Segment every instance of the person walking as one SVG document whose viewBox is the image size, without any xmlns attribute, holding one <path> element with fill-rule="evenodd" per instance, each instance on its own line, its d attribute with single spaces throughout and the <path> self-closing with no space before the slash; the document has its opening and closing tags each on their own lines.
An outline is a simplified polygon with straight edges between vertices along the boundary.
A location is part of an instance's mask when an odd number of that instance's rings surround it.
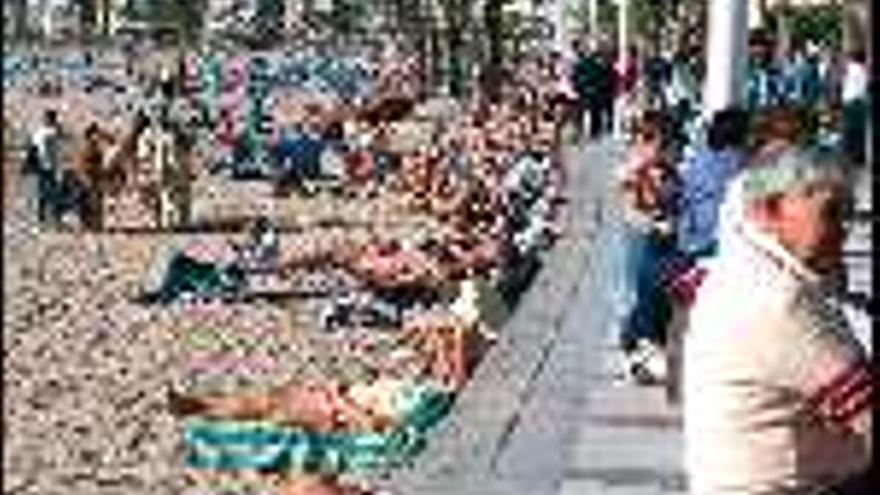
<svg viewBox="0 0 880 495">
<path fill-rule="evenodd" d="M 748 63 L 748 75 L 746 86 L 748 108 L 754 110 L 782 103 L 782 91 L 783 87 L 778 64 L 774 59 L 770 48 L 764 44 L 759 44 L 754 48 L 754 52 L 750 57 Z"/>
<path fill-rule="evenodd" d="M 671 70 L 670 63 L 663 54 L 655 53 L 645 58 L 643 71 L 645 78 L 645 86 L 648 106 L 654 108 L 665 109 L 667 105 L 666 95 L 664 89 L 667 85 L 671 77 Z"/>
<path fill-rule="evenodd" d="M 50 109 L 45 112 L 41 123 L 33 132 L 31 137 L 32 161 L 36 166 L 34 171 L 37 179 L 38 217 L 40 224 L 50 220 L 58 222 L 61 214 L 60 195 L 61 172 L 60 153 L 61 128 L 56 110 Z"/>
<path fill-rule="evenodd" d="M 623 197 L 627 247 L 625 276 L 633 297 L 632 304 L 625 310 L 619 341 L 628 372 L 639 382 L 651 382 L 662 378 L 666 371 L 660 368 L 663 362 L 661 349 L 665 342 L 665 328 L 672 313 L 660 281 L 660 273 L 665 260 L 674 252 L 672 219 L 678 180 L 664 155 L 661 112 L 648 110 L 643 116 L 637 130 L 637 139 L 619 177 Z"/>
<path fill-rule="evenodd" d="M 583 117 L 585 111 L 589 113 L 590 127 L 590 137 L 595 138 L 600 134 L 602 127 L 602 103 L 601 98 L 604 89 L 603 82 L 604 69 L 598 49 L 588 52 L 582 50 L 580 44 L 575 44 L 575 49 L 578 54 L 575 64 L 572 70 L 572 84 L 578 96 L 578 115 L 577 122 L 578 136 L 583 135 Z"/>
<path fill-rule="evenodd" d="M 108 138 L 101 130 L 97 123 L 93 122 L 84 131 L 84 146 L 79 156 L 78 164 L 81 180 L 85 187 L 82 221 L 84 228 L 91 231 L 100 231 L 103 227 L 104 194 L 105 184 L 105 172 L 104 168 L 105 158 L 104 145 L 101 141 Z"/>
<path fill-rule="evenodd" d="M 599 91 L 597 96 L 599 109 L 599 134 L 607 133 L 612 131 L 614 122 L 616 97 L 617 75 L 615 71 L 615 60 L 616 56 L 613 50 L 607 48 L 597 54 L 599 65 Z"/>
<path fill-rule="evenodd" d="M 868 76 L 864 62 L 864 53 L 856 52 L 850 55 L 843 68 L 843 76 L 841 92 L 842 114 L 842 134 L 844 151 L 851 162 L 859 165 L 865 163 L 865 153 L 869 102 L 868 93 Z"/>
<path fill-rule="evenodd" d="M 812 112 L 817 110 L 822 101 L 822 96 L 823 86 L 818 49 L 811 45 L 808 48 L 804 63 L 802 77 L 802 102 L 805 107 Z"/>
<path fill-rule="evenodd" d="M 759 494 L 868 493 L 839 488 L 862 476 L 870 463 L 870 405 L 875 398 L 878 376 L 852 332 L 833 294 L 834 281 L 840 273 L 842 247 L 845 236 L 842 217 L 849 199 L 839 156 L 818 149 L 788 148 L 749 166 L 732 181 L 722 207 L 718 255 L 709 266 L 690 313 L 684 348 L 684 411 L 685 463 L 689 480 L 689 492 L 696 495 Z"/>
</svg>

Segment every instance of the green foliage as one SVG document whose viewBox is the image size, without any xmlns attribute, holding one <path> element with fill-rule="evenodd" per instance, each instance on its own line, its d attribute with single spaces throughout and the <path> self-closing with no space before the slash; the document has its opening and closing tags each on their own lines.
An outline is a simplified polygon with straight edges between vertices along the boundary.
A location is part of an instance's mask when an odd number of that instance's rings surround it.
<svg viewBox="0 0 880 495">
<path fill-rule="evenodd" d="M 784 17 L 787 22 L 791 43 L 802 46 L 809 41 L 835 48 L 839 48 L 841 43 L 843 30 L 843 14 L 839 6 L 809 6 L 784 9 L 778 8 L 768 13 L 763 31 L 770 41 L 775 41 L 778 33 L 780 19 Z"/>
<path fill-rule="evenodd" d="M 323 20 L 334 30 L 343 34 L 352 34 L 364 31 L 369 12 L 368 4 L 363 0 L 334 0 L 332 6 L 332 10 L 326 14 Z"/>
<path fill-rule="evenodd" d="M 597 18 L 600 37 L 607 39 L 611 39 L 616 31 L 617 15 L 617 8 L 615 4 L 612 0 L 597 0 L 598 12 Z M 580 0 L 579 2 L 573 3 L 569 3 L 565 14 L 571 21 L 574 28 L 574 32 L 582 36 L 590 35 L 590 23 L 589 0 Z"/>
<path fill-rule="evenodd" d="M 127 0 L 121 10 L 121 14 L 127 19 L 134 21 L 143 21 L 149 19 L 152 6 L 150 1 L 140 0 Z M 80 0 L 80 3 L 92 3 L 92 0 Z"/>
<path fill-rule="evenodd" d="M 638 33 L 651 39 L 656 37 L 661 24 L 665 20 L 661 18 L 661 6 L 660 2 L 649 0 L 630 0 L 630 19 L 632 32 Z"/>
<path fill-rule="evenodd" d="M 157 28 L 175 27 L 185 39 L 192 39 L 199 34 L 204 24 L 204 14 L 207 9 L 209 0 L 189 0 L 185 1 L 173 0 L 131 0 L 126 3 L 122 13 L 131 20 L 148 22 Z M 90 0 L 84 0 L 87 4 Z"/>
<path fill-rule="evenodd" d="M 656 0 L 628 0 L 629 30 L 633 42 L 640 38 L 644 41 L 651 42 L 657 42 L 663 25 L 669 22 L 672 2 Z M 599 39 L 606 43 L 615 44 L 619 26 L 618 2 L 611 0 L 597 0 L 598 13 L 597 18 Z M 567 14 L 574 22 L 575 32 L 583 36 L 590 35 L 590 0 L 581 0 L 576 3 L 570 4 Z"/>
<path fill-rule="evenodd" d="M 78 11 L 78 20 L 82 28 L 89 30 L 94 26 L 96 22 L 97 8 L 95 0 L 78 0 L 76 4 Z"/>
<path fill-rule="evenodd" d="M 811 41 L 836 48 L 840 46 L 843 30 L 843 17 L 840 7 L 830 5 L 826 6 L 805 7 L 792 13 L 791 24 L 792 41 L 796 43 L 803 43 L 807 41 Z"/>
<path fill-rule="evenodd" d="M 256 27 L 261 37 L 276 37 L 281 30 L 283 26 L 284 5 L 281 0 L 257 0 L 256 4 L 255 15 Z"/>
</svg>

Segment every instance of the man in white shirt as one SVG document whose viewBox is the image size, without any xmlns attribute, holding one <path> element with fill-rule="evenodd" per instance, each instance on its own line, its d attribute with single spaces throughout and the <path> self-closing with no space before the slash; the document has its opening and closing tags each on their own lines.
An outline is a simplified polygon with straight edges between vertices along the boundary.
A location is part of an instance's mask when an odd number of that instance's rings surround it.
<svg viewBox="0 0 880 495">
<path fill-rule="evenodd" d="M 745 169 L 730 185 L 722 210 L 718 253 L 696 295 L 685 340 L 684 379 L 685 450 L 690 492 L 696 495 L 734 495 L 850 493 L 826 490 L 864 471 L 870 462 L 870 407 L 876 403 L 877 372 L 853 336 L 826 283 L 838 272 L 845 233 L 841 225 L 846 198 L 839 158 L 816 151 L 786 149 Z"/>
<path fill-rule="evenodd" d="M 60 147 L 61 131 L 56 110 L 47 110 L 41 123 L 34 131 L 31 137 L 31 143 L 35 157 L 37 184 L 38 210 L 38 218 L 41 223 L 51 219 L 57 220 L 59 213 L 61 171 L 60 154 Z"/>
<path fill-rule="evenodd" d="M 843 146 L 848 158 L 856 164 L 863 164 L 865 160 L 865 154 L 869 98 L 868 93 L 868 77 L 864 61 L 864 53 L 856 52 L 851 55 L 844 65 L 841 93 L 843 128 L 842 134 Z"/>
</svg>

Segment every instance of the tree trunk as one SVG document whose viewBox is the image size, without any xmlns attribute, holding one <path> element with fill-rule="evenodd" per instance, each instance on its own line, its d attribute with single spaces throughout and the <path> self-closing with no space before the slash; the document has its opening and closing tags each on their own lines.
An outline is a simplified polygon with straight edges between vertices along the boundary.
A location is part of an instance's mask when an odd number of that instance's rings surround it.
<svg viewBox="0 0 880 495">
<path fill-rule="evenodd" d="M 20 40 L 25 39 L 28 35 L 28 0 L 15 0 L 14 7 L 14 34 L 15 38 Z"/>
<path fill-rule="evenodd" d="M 483 89 L 490 101 L 497 102 L 501 96 L 501 86 L 503 78 L 504 47 L 503 30 L 503 0 L 487 0 L 484 4 L 484 25 L 488 39 L 488 57 Z"/>
<path fill-rule="evenodd" d="M 871 2 L 864 0 L 845 0 L 843 6 L 843 35 L 842 46 L 845 53 L 851 53 L 859 51 L 865 53 L 869 51 L 870 43 L 870 35 L 869 22 L 870 18 Z"/>
<path fill-rule="evenodd" d="M 466 24 L 465 20 L 469 10 L 469 0 L 448 0 L 441 3 L 444 20 L 443 32 L 445 36 L 446 54 L 446 84 L 452 97 L 461 97 L 464 92 L 463 55 L 464 42 L 462 34 Z"/>
<path fill-rule="evenodd" d="M 96 0 L 80 0 L 78 5 L 79 9 L 78 15 L 79 27 L 79 34 L 82 40 L 86 41 L 91 38 L 95 24 L 97 11 Z"/>
</svg>

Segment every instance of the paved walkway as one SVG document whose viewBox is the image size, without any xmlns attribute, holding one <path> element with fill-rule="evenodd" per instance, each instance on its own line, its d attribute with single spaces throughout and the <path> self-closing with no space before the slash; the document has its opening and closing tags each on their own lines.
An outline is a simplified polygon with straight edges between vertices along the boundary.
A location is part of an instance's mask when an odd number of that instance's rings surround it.
<svg viewBox="0 0 880 495">
<path fill-rule="evenodd" d="M 561 495 L 591 494 L 654 495 L 684 493 L 686 483 L 682 467 L 682 442 L 680 413 L 666 402 L 664 390 L 660 387 L 640 387 L 627 382 L 623 377 L 616 342 L 617 333 L 614 297 L 617 277 L 615 266 L 623 248 L 620 236 L 622 229 L 618 200 L 611 196 L 613 190 L 610 174 L 604 173 L 594 178 L 602 213 L 588 273 L 589 281 L 573 304 L 569 319 L 571 325 L 579 330 L 581 341 L 564 344 L 595 347 L 577 383 L 581 390 L 575 394 L 581 398 L 572 419 L 575 426 L 564 446 L 565 455 L 557 493 Z"/>
</svg>

